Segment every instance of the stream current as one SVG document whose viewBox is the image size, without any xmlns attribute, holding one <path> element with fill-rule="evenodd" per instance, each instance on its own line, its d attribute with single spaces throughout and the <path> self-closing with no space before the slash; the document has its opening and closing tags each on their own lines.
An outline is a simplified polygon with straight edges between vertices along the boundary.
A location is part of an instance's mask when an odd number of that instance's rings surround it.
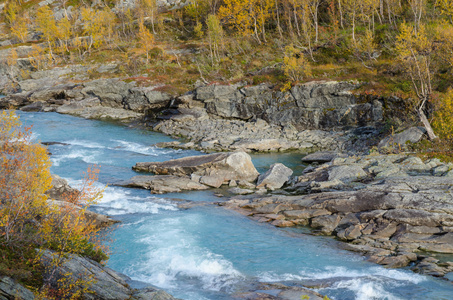
<svg viewBox="0 0 453 300">
<path fill-rule="evenodd" d="M 182 299 L 231 299 L 239 293 L 253 289 L 257 282 L 278 282 L 287 285 L 312 285 L 318 292 L 336 300 L 364 299 L 453 299 L 453 285 L 448 281 L 414 273 L 406 269 L 387 269 L 368 262 L 361 255 L 341 250 L 338 242 L 330 238 L 310 235 L 307 228 L 278 229 L 268 224 L 261 224 L 235 212 L 226 210 L 213 203 L 225 200 L 214 195 L 222 190 L 160 195 L 151 195 L 149 191 L 108 186 L 101 202 L 92 208 L 96 212 L 107 214 L 120 221 L 121 225 L 113 229 L 108 243 L 112 252 L 107 266 L 132 277 L 131 286 L 142 287 L 152 284 Z M 32 131 L 37 141 L 62 143 L 49 146 L 52 164 L 51 171 L 77 186 L 88 166 L 95 164 L 100 165 L 99 186 L 103 186 L 127 179 L 135 175 L 131 168 L 136 162 L 149 161 L 162 161 L 198 154 L 198 152 L 155 148 L 152 144 L 173 140 L 165 135 L 106 122 L 89 120 L 53 113 L 19 113 L 24 125 L 33 125 Z M 263 172 L 274 162 L 281 162 L 295 170 L 296 174 L 304 168 L 300 164 L 301 154 L 263 154 L 251 156 L 258 171 Z M 190 208 L 179 208 L 178 203 L 184 203 L 191 202 Z"/>
</svg>

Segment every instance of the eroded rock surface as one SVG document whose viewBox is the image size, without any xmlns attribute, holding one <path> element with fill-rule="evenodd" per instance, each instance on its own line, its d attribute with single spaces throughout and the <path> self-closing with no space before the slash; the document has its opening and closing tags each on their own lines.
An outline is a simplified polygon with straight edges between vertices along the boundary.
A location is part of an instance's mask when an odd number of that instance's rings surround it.
<svg viewBox="0 0 453 300">
<path fill-rule="evenodd" d="M 249 155 L 243 152 L 235 152 L 231 153 L 218 153 L 206 155 L 194 156 L 162 162 L 148 162 L 138 163 L 132 168 L 136 171 L 143 172 L 150 172 L 159 175 L 164 175 L 187 176 L 196 175 L 200 176 L 199 182 L 203 183 L 204 180 L 207 185 L 214 186 L 206 182 L 221 182 L 219 186 L 232 180 L 242 180 L 250 182 L 255 181 L 259 174 L 253 164 Z"/>
<path fill-rule="evenodd" d="M 350 250 L 366 253 L 371 261 L 391 267 L 403 267 L 414 261 L 418 263 L 414 269 L 419 272 L 440 276 L 453 271 L 453 264 L 438 264 L 431 262 L 436 268 L 425 261 L 422 252 L 453 253 L 453 181 L 447 175 L 452 165 L 442 163 L 436 159 L 424 161 L 418 158 L 401 154 L 397 155 L 334 158 L 331 162 L 320 166 L 307 168 L 307 172 L 293 180 L 287 190 L 294 195 L 258 195 L 236 196 L 220 205 L 239 210 L 261 221 L 266 221 L 280 227 L 303 225 L 309 225 L 321 234 L 334 235 L 339 239 L 351 243 L 346 247 Z"/>
<path fill-rule="evenodd" d="M 74 281 L 80 279 L 88 281 L 93 280 L 87 289 L 91 292 L 84 294 L 84 299 L 98 299 L 111 300 L 128 299 L 153 300 L 175 300 L 172 296 L 165 292 L 151 287 L 139 290 L 131 289 L 127 283 L 128 277 L 98 263 L 90 259 L 68 253 L 68 257 L 63 259 L 63 263 L 55 268 L 54 274 L 51 281 L 58 287 L 58 279 L 63 276 L 70 276 Z M 44 277 L 51 276 L 54 268 L 51 262 L 54 254 L 50 251 L 45 251 L 42 257 L 42 261 L 46 269 Z"/>
</svg>

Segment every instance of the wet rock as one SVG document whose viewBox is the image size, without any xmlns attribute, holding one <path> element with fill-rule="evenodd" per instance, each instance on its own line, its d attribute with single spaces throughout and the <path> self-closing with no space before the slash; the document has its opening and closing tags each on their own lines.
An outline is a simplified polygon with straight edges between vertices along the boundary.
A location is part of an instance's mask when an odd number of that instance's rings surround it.
<svg viewBox="0 0 453 300">
<path fill-rule="evenodd" d="M 208 186 L 201 183 L 197 181 L 193 180 L 188 176 L 174 176 L 162 175 L 150 176 L 145 175 L 141 176 L 135 176 L 128 180 L 114 184 L 118 186 L 130 187 L 134 187 L 148 189 L 154 194 L 172 193 L 185 191 L 190 190 L 203 190 L 208 189 Z"/>
<path fill-rule="evenodd" d="M 178 300 L 166 292 L 152 287 L 148 287 L 133 292 L 132 297 L 132 299 L 137 300 Z"/>
<path fill-rule="evenodd" d="M 138 163 L 132 168 L 136 171 L 147 172 L 151 172 L 158 175 L 166 175 L 187 176 L 191 174 L 194 174 L 202 176 L 208 176 L 220 178 L 222 182 L 227 183 L 231 180 L 244 180 L 248 182 L 252 182 L 255 181 L 259 174 L 254 167 L 249 155 L 243 152 L 235 152 L 231 153 L 219 153 L 207 155 L 186 157 L 165 162 L 152 162 Z"/>
<path fill-rule="evenodd" d="M 237 299 L 258 300 L 269 300 L 273 299 L 278 300 L 298 300 L 302 299 L 319 300 L 325 299 L 322 295 L 316 292 L 309 289 L 303 287 L 293 286 L 287 286 L 282 284 L 274 283 L 259 283 L 253 290 L 239 294 L 234 295 Z"/>
<path fill-rule="evenodd" d="M 407 266 L 411 261 L 410 257 L 406 255 L 400 255 L 396 256 L 388 256 L 379 261 L 379 264 L 381 264 L 386 266 L 390 268 L 398 268 Z"/>
<path fill-rule="evenodd" d="M 271 165 L 269 170 L 265 173 L 259 176 L 256 184 L 258 189 L 264 187 L 272 190 L 281 188 L 289 179 L 293 172 L 292 170 L 280 163 L 275 164 Z"/>
<path fill-rule="evenodd" d="M 248 189 L 243 189 L 241 188 L 235 187 L 228 190 L 228 191 L 233 194 L 240 195 L 245 195 L 254 193 L 254 190 Z"/>
<path fill-rule="evenodd" d="M 323 234 L 330 235 L 338 225 L 341 219 L 340 216 L 336 215 L 327 215 L 325 216 L 321 216 L 311 219 L 311 227 L 316 228 L 314 229 L 319 229 Z"/>
</svg>

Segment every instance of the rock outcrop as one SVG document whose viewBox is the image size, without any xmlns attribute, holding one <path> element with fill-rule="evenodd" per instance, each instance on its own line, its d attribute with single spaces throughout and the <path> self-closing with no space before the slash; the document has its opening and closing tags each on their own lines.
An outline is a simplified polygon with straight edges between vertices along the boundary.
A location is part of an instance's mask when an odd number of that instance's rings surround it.
<svg viewBox="0 0 453 300">
<path fill-rule="evenodd" d="M 244 87 L 237 85 L 226 86 L 218 85 L 210 85 L 198 88 L 195 92 L 195 99 L 204 103 L 208 113 L 224 118 L 234 118 L 245 120 L 260 118 L 272 124 L 286 127 L 293 126 L 298 130 L 315 129 L 330 129 L 334 127 L 349 126 L 362 126 L 371 125 L 382 120 L 383 115 L 382 106 L 379 102 L 366 104 L 359 104 L 355 96 L 349 92 L 360 85 L 355 82 L 346 82 L 323 81 L 308 83 L 294 86 L 289 92 L 274 91 L 271 86 L 264 84 L 256 86 Z"/>
<path fill-rule="evenodd" d="M 58 279 L 64 276 L 75 282 L 79 280 L 89 281 L 88 292 L 83 295 L 84 299 L 92 299 L 115 300 L 125 299 L 150 300 L 175 300 L 172 296 L 161 290 L 151 287 L 143 289 L 137 290 L 130 288 L 127 282 L 130 278 L 87 258 L 72 254 L 68 254 L 61 265 L 54 267 L 51 262 L 54 254 L 49 251 L 45 251 L 42 257 L 42 261 L 46 269 L 44 276 L 46 278 L 52 274 L 51 282 L 58 288 Z"/>
<path fill-rule="evenodd" d="M 178 176 L 164 175 L 148 176 L 135 176 L 128 180 L 114 184 L 118 186 L 128 187 L 148 189 L 154 194 L 174 193 L 191 190 L 205 190 L 209 188 L 208 186 L 203 184 L 198 181 L 194 180 L 188 176 Z"/>
<path fill-rule="evenodd" d="M 54 111 L 86 118 L 128 121 L 139 120 L 166 134 L 188 138 L 190 142 L 179 147 L 215 151 L 258 151 L 262 152 L 277 151 L 300 150 L 311 152 L 318 149 L 341 151 L 364 151 L 377 144 L 379 132 L 378 128 L 384 119 L 384 111 L 385 99 L 355 96 L 351 91 L 361 85 L 356 82 L 341 82 L 327 81 L 311 82 L 295 86 L 286 92 L 277 91 L 270 85 L 264 84 L 253 86 L 213 84 L 199 87 L 193 91 L 175 98 L 161 91 L 156 87 L 139 87 L 133 82 L 129 83 L 118 79 L 106 79 L 88 80 L 85 75 L 89 70 L 102 71 L 118 67 L 114 65 L 81 66 L 77 65 L 32 73 L 30 79 L 19 81 L 20 91 L 0 100 L 0 108 L 13 107 L 28 111 Z M 75 76 L 73 84 L 68 76 Z"/>
<path fill-rule="evenodd" d="M 149 114 L 153 115 L 166 108 L 169 104 L 172 98 L 170 95 L 155 90 L 151 87 L 146 88 L 138 87 L 131 83 L 127 83 L 117 79 L 101 79 L 90 81 L 80 84 L 65 83 L 66 80 L 60 77 L 66 75 L 65 71 L 71 72 L 70 68 L 59 71 L 54 69 L 55 74 L 50 74 L 50 78 L 41 78 L 35 74 L 38 78 L 20 81 L 21 93 L 12 94 L 0 100 L 0 108 L 14 107 L 26 111 L 56 111 L 60 113 L 74 115 L 86 118 L 101 119 L 128 120 L 141 118 Z"/>
<path fill-rule="evenodd" d="M 194 156 L 162 162 L 148 162 L 138 163 L 132 168 L 136 171 L 143 172 L 150 172 L 159 175 L 191 176 L 194 175 L 200 176 L 200 182 L 218 182 L 221 184 L 214 184 L 219 186 L 232 180 L 242 180 L 250 182 L 255 181 L 259 174 L 253 164 L 249 155 L 243 152 L 235 152 L 231 153 L 218 153 L 206 155 Z"/>
<path fill-rule="evenodd" d="M 378 147 L 380 148 L 389 147 L 393 147 L 397 149 L 405 149 L 408 142 L 412 143 L 416 143 L 420 141 L 426 132 L 426 130 L 422 127 L 412 127 L 400 133 L 393 135 L 388 136 L 379 142 Z"/>
<path fill-rule="evenodd" d="M 0 276 L 0 300 L 20 299 L 25 300 L 34 300 L 35 298 L 34 294 L 23 286 L 17 282 L 13 279 L 9 277 L 4 276 Z"/>
<path fill-rule="evenodd" d="M 372 155 L 364 157 L 355 157 L 335 158 L 329 163 L 316 167 L 308 167 L 306 173 L 294 179 L 286 190 L 295 195 L 261 195 L 237 196 L 226 202 L 219 204 L 242 211 L 261 221 L 282 227 L 300 225 L 309 225 L 323 235 L 335 235 L 338 239 L 351 243 L 346 247 L 350 250 L 366 253 L 371 261 L 391 267 L 401 267 L 413 262 L 418 262 L 414 268 L 418 272 L 439 276 L 453 271 L 453 263 L 428 263 L 425 252 L 453 253 L 453 182 L 450 176 L 453 164 L 444 164 L 435 158 L 424 162 L 416 157 L 404 155 Z"/>
</svg>

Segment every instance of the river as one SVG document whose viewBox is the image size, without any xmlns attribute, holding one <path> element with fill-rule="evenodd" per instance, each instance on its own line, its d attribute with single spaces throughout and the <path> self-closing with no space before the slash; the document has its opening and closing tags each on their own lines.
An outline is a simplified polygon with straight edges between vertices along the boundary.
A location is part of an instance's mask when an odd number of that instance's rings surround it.
<svg viewBox="0 0 453 300">
<path fill-rule="evenodd" d="M 391 270 L 368 262 L 360 255 L 341 250 L 338 242 L 331 238 L 310 235 L 307 228 L 278 229 L 268 224 L 257 223 L 235 212 L 229 211 L 214 204 L 225 199 L 213 195 L 226 190 L 217 190 L 153 196 L 146 190 L 121 188 L 110 185 L 106 188 L 102 202 L 92 208 L 97 212 L 107 214 L 121 221 L 121 225 L 112 230 L 108 244 L 112 253 L 107 265 L 133 278 L 130 284 L 136 288 L 152 284 L 182 299 L 229 299 L 252 288 L 256 282 L 280 282 L 287 285 L 310 284 L 318 287 L 317 291 L 333 299 L 453 299 L 453 285 L 449 281 L 416 274 L 406 269 Z M 60 142 L 49 147 L 52 163 L 51 171 L 66 179 L 76 186 L 89 165 L 96 164 L 101 166 L 98 186 L 103 186 L 127 179 L 135 175 L 131 168 L 137 161 L 162 161 L 197 154 L 199 152 L 155 148 L 152 144 L 173 140 L 161 134 L 107 122 L 89 120 L 53 113 L 19 113 L 25 126 L 33 124 L 32 129 L 35 139 L 44 142 Z M 251 156 L 260 172 L 275 162 L 281 162 L 299 172 L 303 169 L 299 154 L 264 154 Z M 180 203 L 191 203 L 190 207 L 180 208 Z"/>
</svg>

